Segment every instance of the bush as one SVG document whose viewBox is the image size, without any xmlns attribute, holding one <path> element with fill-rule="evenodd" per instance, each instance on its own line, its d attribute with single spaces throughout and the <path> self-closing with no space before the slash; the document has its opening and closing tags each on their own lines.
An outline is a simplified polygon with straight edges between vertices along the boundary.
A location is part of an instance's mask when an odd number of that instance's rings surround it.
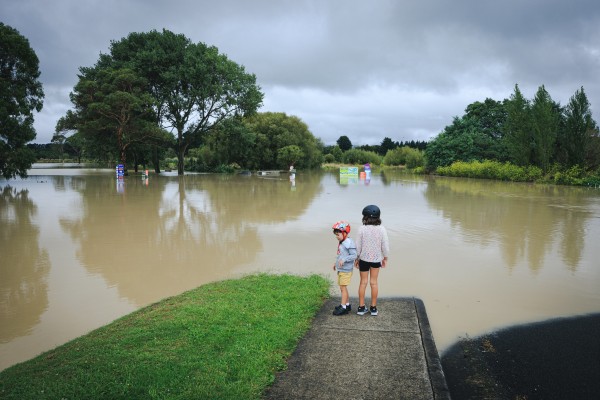
<svg viewBox="0 0 600 400">
<path fill-rule="evenodd" d="M 576 165 L 564 171 L 558 171 L 554 173 L 553 180 L 555 184 L 562 185 L 583 185 L 584 172 L 582 168 Z"/>
<path fill-rule="evenodd" d="M 332 163 L 336 162 L 335 156 L 332 154 L 326 154 L 324 158 L 325 163 Z"/>
<path fill-rule="evenodd" d="M 383 164 L 391 166 L 404 165 L 408 168 L 414 168 L 424 166 L 425 162 L 424 153 L 420 150 L 404 146 L 405 147 L 397 148 L 392 150 L 388 150 L 383 160 Z"/>
<path fill-rule="evenodd" d="M 371 151 L 367 151 L 359 149 L 352 149 L 347 151 L 343 155 L 343 162 L 349 164 L 362 164 L 369 163 L 375 165 L 381 165 L 381 157 L 376 153 Z"/>
<path fill-rule="evenodd" d="M 493 179 L 516 182 L 532 182 L 542 178 L 542 170 L 535 166 L 521 167 L 507 162 L 503 163 L 496 161 L 487 160 L 483 161 L 475 161 L 469 162 L 457 161 L 446 167 L 438 167 L 436 172 L 441 175 L 460 177 L 488 179 Z"/>
</svg>

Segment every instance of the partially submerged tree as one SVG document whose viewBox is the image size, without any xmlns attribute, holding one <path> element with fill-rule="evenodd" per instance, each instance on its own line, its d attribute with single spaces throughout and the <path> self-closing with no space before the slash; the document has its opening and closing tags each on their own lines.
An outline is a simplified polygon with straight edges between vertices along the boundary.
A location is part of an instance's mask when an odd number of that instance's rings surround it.
<svg viewBox="0 0 600 400">
<path fill-rule="evenodd" d="M 322 144 L 310 131 L 305 123 L 299 118 L 295 116 L 289 116 L 284 113 L 266 112 L 256 114 L 244 121 L 247 129 L 255 135 L 252 166 L 259 168 L 287 168 L 292 161 L 298 169 L 308 169 L 320 166 L 323 160 Z"/>
<path fill-rule="evenodd" d="M 586 156 L 590 142 L 590 138 L 594 137 L 598 129 L 595 121 L 593 120 L 589 102 L 582 86 L 571 98 L 564 111 L 564 130 L 561 139 L 561 144 L 566 148 L 566 165 L 570 167 L 575 165 L 584 166 L 586 162 Z"/>
<path fill-rule="evenodd" d="M 41 112 L 44 96 L 42 85 L 38 79 L 40 75 L 38 57 L 30 46 L 29 41 L 13 28 L 0 22 L 0 174 L 8 179 L 18 176 L 27 177 L 27 171 L 35 160 L 35 155 L 33 151 L 26 147 L 27 143 L 35 139 L 36 135 L 33 125 L 34 120 L 33 111 Z"/>
<path fill-rule="evenodd" d="M 200 43 L 195 44 L 182 35 L 177 35 L 167 30 L 161 32 L 153 31 L 146 33 L 132 33 L 121 41 L 112 43 L 110 54 L 103 57 L 98 66 L 107 65 L 127 66 L 147 80 L 148 90 L 155 99 L 155 110 L 157 123 L 163 128 L 174 133 L 175 139 L 175 149 L 178 159 L 178 174 L 184 174 L 184 157 L 189 146 L 198 146 L 205 134 L 228 117 L 237 115 L 242 116 L 254 113 L 262 103 L 263 96 L 253 74 L 246 73 L 244 67 L 228 59 L 226 55 L 220 54 L 216 47 Z"/>
<path fill-rule="evenodd" d="M 145 91 L 147 86 L 145 80 L 136 75 L 131 69 L 94 68 L 81 68 L 78 82 L 71 94 L 71 100 L 76 107 L 75 128 L 87 139 L 94 142 L 104 142 L 115 143 L 119 156 L 119 160 L 122 164 L 126 164 L 126 155 L 129 147 L 136 144 L 147 143 L 160 133 L 156 125 L 153 108 L 154 100 L 152 96 Z"/>
</svg>

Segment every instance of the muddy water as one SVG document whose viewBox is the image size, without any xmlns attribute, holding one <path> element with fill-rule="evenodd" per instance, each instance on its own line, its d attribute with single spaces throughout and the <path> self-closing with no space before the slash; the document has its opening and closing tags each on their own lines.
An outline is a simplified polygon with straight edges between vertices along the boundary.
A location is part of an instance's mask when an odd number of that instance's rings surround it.
<svg viewBox="0 0 600 400">
<path fill-rule="evenodd" d="M 504 183 L 474 180 L 429 178 L 397 174 L 374 174 L 368 179 L 341 179 L 336 173 L 300 173 L 291 181 L 287 174 L 276 177 L 203 175 L 130 176 L 119 182 L 111 170 L 33 169 L 26 180 L 0 181 L 0 369 L 30 358 L 141 307 L 209 282 L 261 271 L 302 274 L 321 273 L 335 279 L 331 269 L 337 246 L 329 227 L 340 218 L 349 220 L 354 230 L 359 227 L 362 207 L 371 203 L 378 204 L 392 244 L 389 265 L 380 275 L 380 296 L 417 296 L 425 303 L 438 349 L 442 352 L 463 335 L 473 336 L 506 326 L 552 318 L 600 312 L 600 190 Z M 358 275 L 354 276 L 350 290 L 353 296 L 358 292 Z"/>
</svg>

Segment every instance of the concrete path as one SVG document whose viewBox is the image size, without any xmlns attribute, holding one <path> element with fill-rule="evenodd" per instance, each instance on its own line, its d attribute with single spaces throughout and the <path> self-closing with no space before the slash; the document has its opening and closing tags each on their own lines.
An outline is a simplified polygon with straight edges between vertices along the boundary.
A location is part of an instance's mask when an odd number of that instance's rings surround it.
<svg viewBox="0 0 600 400">
<path fill-rule="evenodd" d="M 335 297 L 326 301 L 317 315 L 310 330 L 301 341 L 288 362 L 288 369 L 277 375 L 273 385 L 265 395 L 265 399 L 309 399 L 313 400 L 340 399 L 408 399 L 412 400 L 427 399 L 450 399 L 447 386 L 422 300 L 411 298 L 398 298 L 378 299 L 379 316 L 363 315 L 356 315 L 357 299 L 352 299 L 352 313 L 341 316 L 332 316 L 333 309 L 340 301 Z"/>
</svg>

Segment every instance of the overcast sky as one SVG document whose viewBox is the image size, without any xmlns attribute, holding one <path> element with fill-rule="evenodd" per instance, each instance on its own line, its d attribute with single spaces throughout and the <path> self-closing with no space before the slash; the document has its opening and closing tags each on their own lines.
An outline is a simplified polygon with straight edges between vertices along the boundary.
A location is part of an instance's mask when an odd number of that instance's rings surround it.
<svg viewBox="0 0 600 400">
<path fill-rule="evenodd" d="M 40 60 L 41 79 L 45 92 L 44 109 L 34 117 L 38 143 L 50 143 L 57 120 L 70 108 L 69 94 L 76 82 L 79 67 L 94 66 L 101 53 L 108 53 L 111 41 L 118 41 L 131 33 L 165 29 L 213 46 L 256 76 L 265 96 L 261 111 L 283 112 L 302 118 L 313 134 L 327 144 L 334 144 L 340 136 L 347 135 L 354 145 L 379 144 L 386 136 L 395 141 L 426 140 L 434 137 L 471 103 L 489 98 L 500 101 L 511 96 L 516 83 L 527 98 L 532 99 L 539 86 L 544 85 L 554 100 L 565 106 L 573 94 L 583 86 L 591 105 L 594 119 L 600 122 L 600 1 L 592 0 L 304 0 L 1 0 L 0 21 L 16 29 L 27 38 Z"/>
</svg>

